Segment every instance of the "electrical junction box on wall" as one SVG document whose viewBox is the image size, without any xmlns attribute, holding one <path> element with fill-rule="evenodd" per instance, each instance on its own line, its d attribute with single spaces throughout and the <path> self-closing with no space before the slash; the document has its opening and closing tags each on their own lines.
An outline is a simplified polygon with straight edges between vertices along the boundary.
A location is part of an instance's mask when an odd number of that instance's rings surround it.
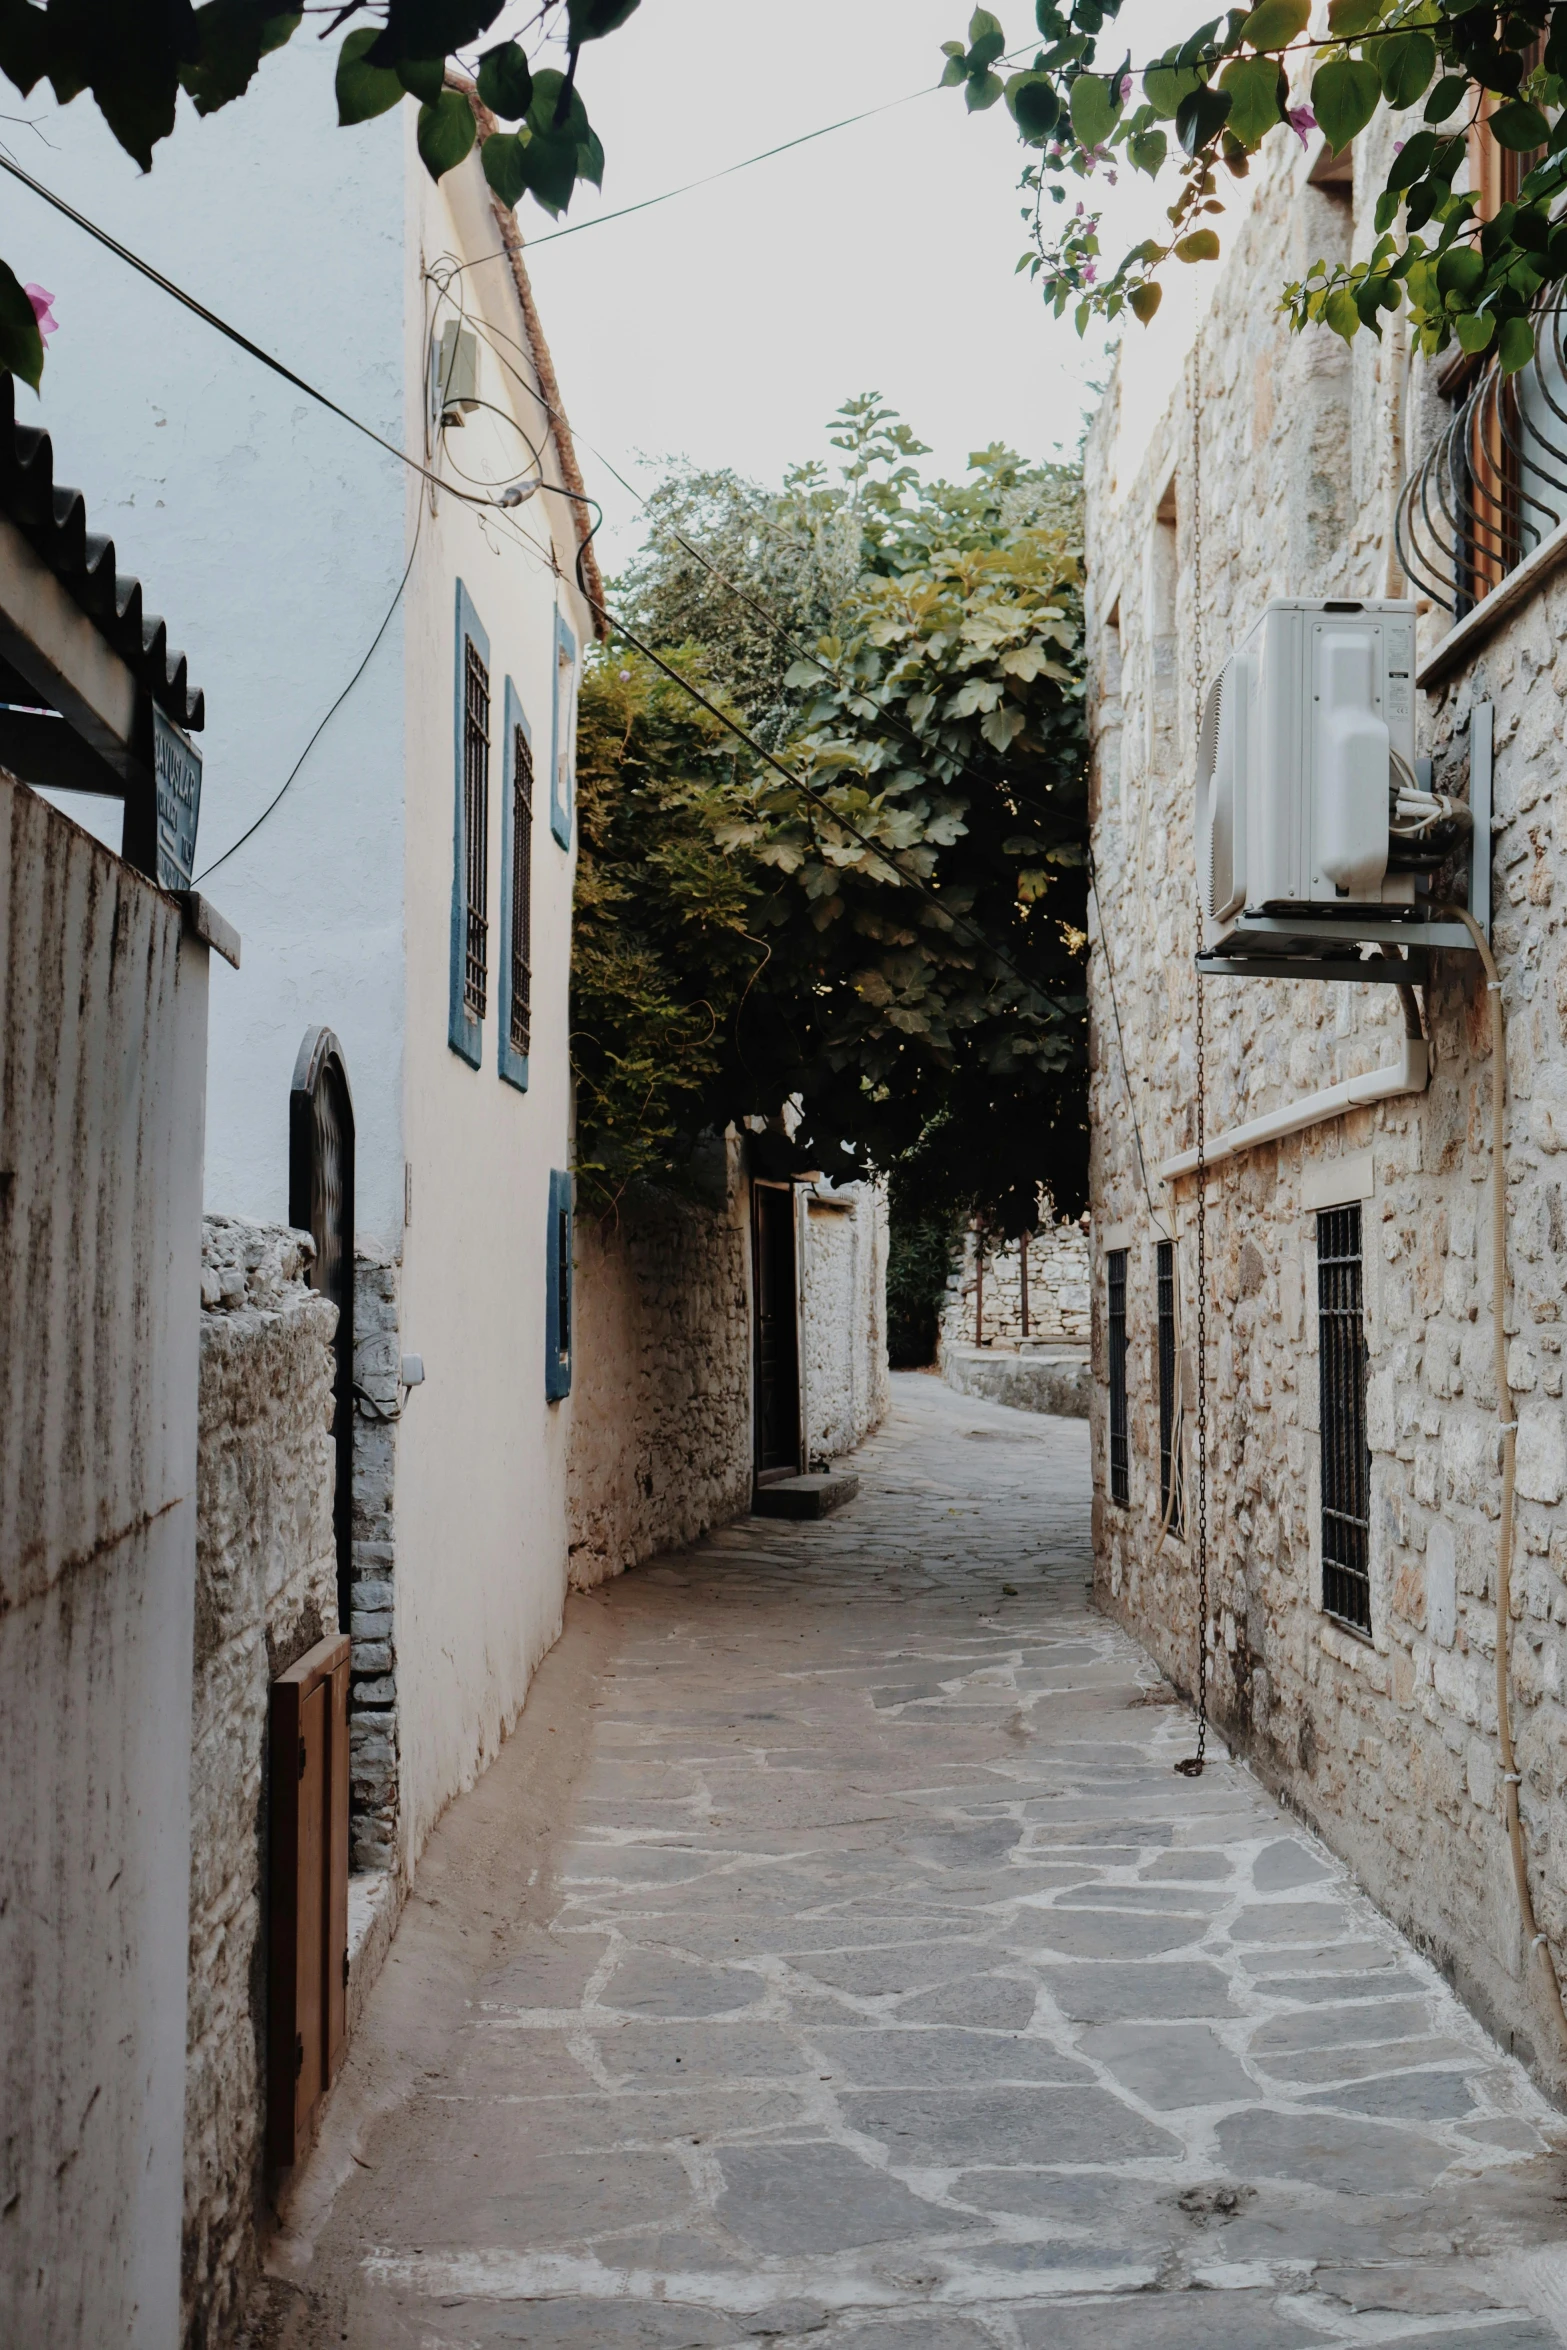
<svg viewBox="0 0 1567 2350">
<path fill-rule="evenodd" d="M 1415 607 L 1411 600 L 1272 602 L 1225 663 L 1207 699 L 1199 745 L 1196 816 L 1205 937 L 1198 967 L 1238 975 L 1266 964 L 1270 975 L 1403 979 L 1421 976 L 1395 948 L 1469 944 L 1461 925 L 1428 920 L 1434 881 L 1449 895 L 1454 852 L 1470 838 L 1469 807 L 1432 793 L 1415 751 Z"/>
</svg>

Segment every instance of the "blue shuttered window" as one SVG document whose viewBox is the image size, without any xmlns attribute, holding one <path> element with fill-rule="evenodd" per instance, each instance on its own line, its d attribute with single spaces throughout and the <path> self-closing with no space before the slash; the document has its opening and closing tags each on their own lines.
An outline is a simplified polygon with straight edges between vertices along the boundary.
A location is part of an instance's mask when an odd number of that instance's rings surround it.
<svg viewBox="0 0 1567 2350">
<path fill-rule="evenodd" d="M 488 826 L 490 729 L 489 641 L 462 581 L 456 584 L 455 789 L 449 1028 L 449 1045 L 476 1070 L 482 1065 L 482 1025 L 487 1011 L 489 981 L 488 894 Z"/>
<path fill-rule="evenodd" d="M 577 650 L 575 638 L 558 610 L 555 616 L 555 642 L 550 817 L 552 835 L 564 850 L 571 847 L 574 793 L 577 675 Z"/>
<path fill-rule="evenodd" d="M 498 1070 L 502 1079 L 524 1091 L 527 1087 L 531 1028 L 531 904 L 534 773 L 531 730 L 510 677 L 506 678 L 504 697 L 504 780 L 502 852 L 502 898 Z"/>
<path fill-rule="evenodd" d="M 546 1397 L 553 1402 L 568 1396 L 571 1386 L 573 1202 L 570 1172 L 552 1171 L 549 1180 L 549 1218 L 547 1243 L 546 1314 Z"/>
</svg>

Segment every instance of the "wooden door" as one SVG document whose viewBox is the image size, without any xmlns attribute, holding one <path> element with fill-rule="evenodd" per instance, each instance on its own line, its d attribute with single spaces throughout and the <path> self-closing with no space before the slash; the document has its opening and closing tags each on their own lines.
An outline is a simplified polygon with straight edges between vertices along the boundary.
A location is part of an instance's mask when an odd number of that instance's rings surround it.
<svg viewBox="0 0 1567 2350">
<path fill-rule="evenodd" d="M 752 1183 L 755 1398 L 755 1474 L 759 1484 L 800 1473 L 800 1403 L 795 1212 L 793 1189 L 788 1184 Z"/>
<path fill-rule="evenodd" d="M 285 2168 L 297 2162 L 313 2138 L 322 2099 L 338 2068 L 346 2041 L 347 1899 L 349 1837 L 348 1692 L 351 1643 L 337 1634 L 315 1646 L 271 1686 L 269 1774 L 267 2150 L 270 2164 Z"/>
</svg>

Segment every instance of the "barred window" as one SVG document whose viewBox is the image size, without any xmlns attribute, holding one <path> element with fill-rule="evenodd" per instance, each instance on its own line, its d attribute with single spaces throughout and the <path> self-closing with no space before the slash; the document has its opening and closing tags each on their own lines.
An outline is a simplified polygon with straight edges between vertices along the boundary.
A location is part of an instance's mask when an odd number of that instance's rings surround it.
<svg viewBox="0 0 1567 2350">
<path fill-rule="evenodd" d="M 1157 1290 L 1158 1388 L 1161 1522 L 1173 1536 L 1182 1534 L 1184 1523 L 1184 1483 L 1181 1446 L 1181 1415 L 1177 1407 L 1178 1329 L 1174 1243 L 1166 1241 L 1157 1245 Z"/>
<path fill-rule="evenodd" d="M 1128 1349 L 1126 1307 L 1128 1252 L 1125 1248 L 1107 1252 L 1109 1413 L 1109 1477 L 1111 1501 L 1124 1506 L 1130 1502 L 1127 1373 Z"/>
<path fill-rule="evenodd" d="M 1323 1585 L 1323 1610 L 1363 1633 L 1371 1630 L 1369 1557 L 1370 1471 L 1366 1401 L 1367 1367 L 1363 1309 L 1361 1208 L 1358 1203 L 1318 1214 L 1319 1388 Z"/>
<path fill-rule="evenodd" d="M 529 1053 L 531 1028 L 531 864 L 534 776 L 531 746 L 522 724 L 513 727 L 513 773 L 511 871 L 511 931 L 510 1042 L 514 1051 L 524 1057 Z"/>
<path fill-rule="evenodd" d="M 487 860 L 490 712 L 489 671 L 471 638 L 465 639 L 464 754 L 464 809 L 465 887 L 463 1008 L 473 1019 L 483 1021 L 487 1007 Z"/>
</svg>

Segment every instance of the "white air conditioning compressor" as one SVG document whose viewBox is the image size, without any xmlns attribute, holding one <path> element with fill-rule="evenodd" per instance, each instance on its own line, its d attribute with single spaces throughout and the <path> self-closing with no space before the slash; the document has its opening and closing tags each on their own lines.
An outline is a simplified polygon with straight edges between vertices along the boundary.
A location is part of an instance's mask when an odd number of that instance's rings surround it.
<svg viewBox="0 0 1567 2350">
<path fill-rule="evenodd" d="M 1382 909 L 1414 909 L 1425 888 L 1469 831 L 1468 807 L 1429 790 L 1417 775 L 1414 720 L 1414 605 L 1406 600 L 1371 602 L 1281 600 L 1271 603 L 1220 672 L 1208 698 L 1199 746 L 1197 822 L 1208 950 L 1221 952 L 1251 916 L 1314 917 L 1343 939 L 1384 936 L 1381 926 L 1357 929 L 1357 918 Z"/>
</svg>

